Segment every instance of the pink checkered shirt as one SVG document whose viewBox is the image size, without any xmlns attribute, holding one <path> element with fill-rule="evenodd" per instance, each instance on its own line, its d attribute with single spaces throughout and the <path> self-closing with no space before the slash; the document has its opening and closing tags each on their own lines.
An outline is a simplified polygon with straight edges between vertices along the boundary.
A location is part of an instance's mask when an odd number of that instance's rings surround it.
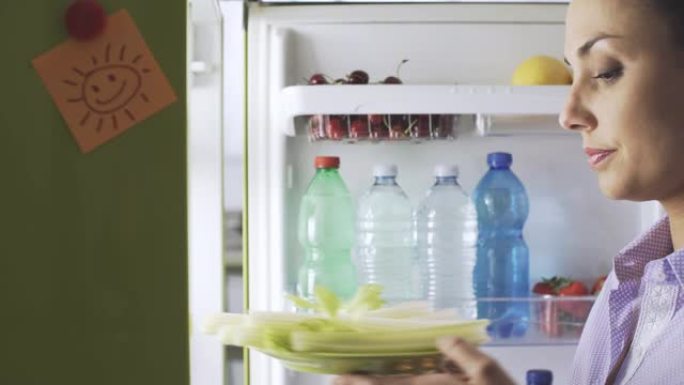
<svg viewBox="0 0 684 385">
<path fill-rule="evenodd" d="M 651 229 L 620 252 L 614 259 L 614 267 L 592 309 L 577 348 L 572 374 L 572 385 L 632 384 L 637 385 L 667 385 L 684 384 L 684 314 L 681 310 L 684 299 L 683 281 L 684 277 L 684 250 L 673 251 L 668 218 L 663 218 Z"/>
</svg>

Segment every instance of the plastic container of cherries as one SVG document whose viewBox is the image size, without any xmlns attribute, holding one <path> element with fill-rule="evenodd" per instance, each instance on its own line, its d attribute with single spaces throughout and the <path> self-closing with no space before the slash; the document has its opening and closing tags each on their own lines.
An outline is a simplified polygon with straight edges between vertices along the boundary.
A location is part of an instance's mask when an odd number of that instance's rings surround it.
<svg viewBox="0 0 684 385">
<path fill-rule="evenodd" d="M 312 115 L 307 117 L 307 130 L 310 141 L 328 140 L 353 142 L 368 141 L 416 141 L 442 139 L 455 139 L 459 116 L 451 114 L 355 114 L 353 115 Z M 355 70 L 343 78 L 333 79 L 321 73 L 314 74 L 306 81 L 310 85 L 334 84 L 339 85 L 360 85 L 369 84 L 370 77 L 364 70 Z M 398 75 L 400 67 L 408 60 L 402 60 L 397 69 L 397 76 L 389 76 L 375 84 L 403 84 Z"/>
<path fill-rule="evenodd" d="M 458 123 L 458 115 L 419 114 L 415 115 L 409 114 L 393 115 L 372 114 L 370 115 L 313 115 L 308 117 L 308 129 L 309 137 L 312 141 L 329 140 L 354 142 L 359 141 L 395 141 L 445 139 L 455 139 L 455 128 Z"/>
</svg>

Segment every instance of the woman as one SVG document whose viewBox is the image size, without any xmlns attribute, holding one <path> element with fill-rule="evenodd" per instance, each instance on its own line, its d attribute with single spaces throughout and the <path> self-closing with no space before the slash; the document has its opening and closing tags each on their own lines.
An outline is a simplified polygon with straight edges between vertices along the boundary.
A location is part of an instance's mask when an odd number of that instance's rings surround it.
<svg viewBox="0 0 684 385">
<path fill-rule="evenodd" d="M 637 201 L 658 200 L 669 214 L 644 235 L 629 245 L 614 258 L 614 268 L 592 310 L 577 349 L 572 371 L 572 384 L 684 384 L 684 213 L 684 100 L 681 96 L 684 92 L 684 0 L 572 0 L 567 13 L 565 54 L 574 76 L 570 94 L 560 118 L 562 127 L 580 133 L 590 166 L 596 172 L 602 192 L 609 198 Z M 336 379 L 336 385 L 458 385 L 462 384 L 495 385 L 514 384 L 497 362 L 457 338 L 438 341 L 438 347 L 453 364 L 461 369 L 460 374 L 440 373 L 407 377 L 381 377 L 345 376 Z"/>
</svg>

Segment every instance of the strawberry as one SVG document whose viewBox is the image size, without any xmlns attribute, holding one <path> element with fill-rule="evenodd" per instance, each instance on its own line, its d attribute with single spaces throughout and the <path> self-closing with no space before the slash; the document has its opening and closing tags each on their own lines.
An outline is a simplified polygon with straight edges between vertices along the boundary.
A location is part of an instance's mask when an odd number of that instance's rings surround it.
<svg viewBox="0 0 684 385">
<path fill-rule="evenodd" d="M 559 303 L 559 308 L 563 311 L 568 313 L 578 321 L 584 321 L 591 307 L 591 302 L 580 300 L 567 300 Z M 589 291 L 585 285 L 578 281 L 571 280 L 567 280 L 565 285 L 561 286 L 558 290 L 558 294 L 561 296 L 584 296 L 589 295 Z"/>
<path fill-rule="evenodd" d="M 606 274 L 596 279 L 592 288 L 591 293 L 593 295 L 598 295 L 602 288 L 607 278 Z"/>
<path fill-rule="evenodd" d="M 569 279 L 555 276 L 550 278 L 542 278 L 542 280 L 534 285 L 533 289 L 533 293 L 545 295 L 557 295 L 559 288 L 565 285 Z"/>
<path fill-rule="evenodd" d="M 539 311 L 538 315 L 540 323 L 539 327 L 543 333 L 552 337 L 558 337 L 564 335 L 575 335 L 581 331 L 581 325 L 586 319 L 591 307 L 591 302 L 580 299 L 555 299 L 546 301 L 539 303 Z M 589 291 L 585 285 L 578 281 L 568 278 L 555 276 L 551 278 L 545 278 L 541 281 L 535 284 L 532 291 L 537 294 L 546 294 L 572 297 L 589 295 Z"/>
<path fill-rule="evenodd" d="M 580 282 L 571 280 L 567 280 L 569 281 L 558 289 L 558 294 L 561 296 L 577 296 L 588 295 L 589 292 L 586 286 Z"/>
<path fill-rule="evenodd" d="M 537 294 L 544 295 L 556 295 L 555 290 L 551 283 L 550 283 L 546 281 L 541 281 L 543 282 L 537 282 L 534 286 L 532 291 Z"/>
</svg>

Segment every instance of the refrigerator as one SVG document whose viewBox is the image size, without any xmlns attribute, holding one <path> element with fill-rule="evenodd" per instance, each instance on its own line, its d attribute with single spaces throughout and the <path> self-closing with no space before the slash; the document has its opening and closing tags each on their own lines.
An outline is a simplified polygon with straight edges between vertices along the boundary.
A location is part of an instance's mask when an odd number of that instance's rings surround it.
<svg viewBox="0 0 684 385">
<path fill-rule="evenodd" d="M 63 16 L 71 1 L 40 0 L 32 2 L 1 2 L 0 7 L 0 40 L 5 48 L 1 65 L 4 85 L 0 90 L 0 129 L 2 225 L 0 275 L 3 340 L 0 384 L 189 384 L 188 314 L 187 119 L 186 107 L 187 51 L 186 47 L 187 1 L 99 1 L 109 15 L 126 8 L 174 91 L 178 101 L 88 155 L 81 152 L 31 60 L 69 40 Z M 132 47 L 124 56 L 132 61 Z M 87 62 L 76 65 L 85 70 Z"/>
<path fill-rule="evenodd" d="M 523 232 L 530 251 L 530 285 L 544 277 L 563 275 L 588 283 L 610 271 L 612 257 L 627 243 L 663 215 L 657 203 L 612 202 L 601 195 L 594 175 L 587 163 L 578 133 L 561 130 L 557 120 L 570 86 L 509 86 L 515 66 L 534 54 L 563 58 L 564 17 L 568 2 L 558 1 L 519 2 L 315 2 L 275 1 L 238 4 L 229 1 L 221 3 L 224 17 L 224 38 L 235 42 L 224 45 L 225 72 L 234 82 L 224 93 L 239 90 L 239 77 L 245 76 L 244 92 L 225 99 L 224 108 L 238 108 L 223 121 L 245 119 L 244 130 L 234 130 L 238 123 L 226 124 L 225 135 L 243 143 L 244 262 L 243 267 L 244 293 L 228 293 L 228 297 L 244 294 L 244 310 L 294 311 L 284 294 L 295 292 L 296 277 L 302 253 L 296 234 L 299 203 L 314 173 L 313 160 L 318 155 L 340 156 L 340 172 L 355 201 L 372 183 L 371 170 L 376 163 L 393 163 L 399 167 L 398 181 L 415 207 L 433 182 L 432 169 L 437 164 L 457 164 L 461 171 L 459 181 L 469 194 L 487 170 L 486 154 L 497 150 L 513 154 L 513 170 L 526 187 L 531 209 Z M 547 339 L 542 336 L 511 341 L 495 340 L 483 346 L 522 385 L 527 369 L 542 368 L 553 370 L 556 384 L 568 383 L 577 337 Z M 348 118 L 365 119 L 369 114 L 448 117 L 453 124 L 449 137 L 352 138 Z M 263 385 L 328 384 L 330 377 L 292 372 L 275 360 L 256 351 L 245 351 L 243 374 L 245 383 Z M 333 81 L 360 69 L 369 73 L 371 85 L 307 85 L 309 77 L 320 72 Z M 344 117 L 342 137 L 312 125 L 312 120 L 331 116 Z M 235 178 L 226 178 L 224 197 L 236 194 Z M 401 85 L 377 84 L 390 75 L 401 77 Z M 234 39 L 235 33 L 246 39 Z"/>
</svg>

